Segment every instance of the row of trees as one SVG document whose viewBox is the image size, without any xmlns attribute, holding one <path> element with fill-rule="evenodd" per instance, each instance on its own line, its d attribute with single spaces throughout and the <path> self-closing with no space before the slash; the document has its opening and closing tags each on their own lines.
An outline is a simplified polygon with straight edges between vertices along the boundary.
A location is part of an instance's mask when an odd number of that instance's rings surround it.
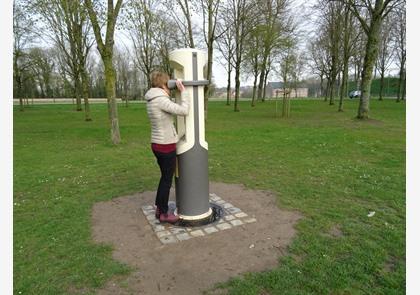
<svg viewBox="0 0 420 295">
<path fill-rule="evenodd" d="M 117 92 L 126 99 L 131 93 L 138 93 L 150 86 L 149 75 L 155 69 L 159 68 L 169 72 L 170 68 L 168 55 L 171 50 L 180 47 L 199 47 L 208 51 L 207 79 L 212 80 L 213 57 L 216 49 L 225 58 L 229 78 L 227 92 L 227 103 L 230 104 L 231 85 L 230 74 L 234 69 L 235 75 L 234 91 L 235 95 L 234 111 L 239 111 L 238 104 L 241 77 L 252 72 L 254 80 L 253 106 L 256 98 L 264 100 L 267 78 L 275 63 L 280 63 L 282 48 L 289 48 L 288 52 L 293 53 L 292 49 L 297 43 L 294 35 L 295 25 L 289 9 L 290 0 L 273 0 L 264 2 L 244 0 L 196 0 L 192 1 L 180 0 L 175 1 L 127 0 L 108 1 L 74 0 L 35 0 L 30 2 L 15 0 L 14 5 L 14 27 L 15 37 L 14 64 L 15 96 L 20 98 L 21 109 L 23 110 L 23 96 L 34 96 L 36 91 L 40 96 L 73 96 L 76 100 L 76 109 L 81 112 L 83 99 L 86 121 L 91 120 L 88 98 L 105 87 L 105 93 L 107 98 L 112 140 L 116 144 L 120 141 L 117 108 L 115 97 Z M 117 29 L 132 46 L 115 45 L 115 33 Z M 207 113 L 207 102 L 211 87 L 205 87 L 205 108 Z M 194 17 L 201 18 L 201 26 L 194 22 Z M 102 62 L 98 64 L 99 56 Z"/>
<path fill-rule="evenodd" d="M 75 96 L 74 92 L 75 88 L 66 71 L 66 65 L 62 59 L 56 48 L 31 47 L 19 58 L 20 66 L 18 69 L 21 76 L 19 80 L 23 82 L 20 87 L 14 82 L 14 96 L 24 99 L 33 98 L 70 98 Z M 120 97 L 124 100 L 129 99 L 139 99 L 144 90 L 144 86 L 138 83 L 144 80 L 140 71 L 131 61 L 131 57 L 128 52 L 117 49 L 115 55 L 114 61 L 117 75 L 116 82 L 116 89 L 117 97 Z M 88 82 L 88 90 L 90 98 L 102 98 L 106 97 L 105 81 L 104 76 L 104 68 L 101 62 L 95 56 L 90 55 L 87 62 Z M 76 107 L 80 110 L 80 106 L 76 103 Z M 21 95 L 17 95 L 19 90 Z"/>
<path fill-rule="evenodd" d="M 347 87 L 349 79 L 349 72 L 353 70 L 353 78 L 362 93 L 358 113 L 358 118 L 368 118 L 369 112 L 370 89 L 374 71 L 380 74 L 381 84 L 378 98 L 382 100 L 386 72 L 393 63 L 399 67 L 399 87 L 397 101 L 405 98 L 405 65 L 406 61 L 405 28 L 405 1 L 399 0 L 377 0 L 373 2 L 369 1 L 343 0 L 332 1 L 326 0 L 319 0 L 313 8 L 317 13 L 315 31 L 312 41 L 308 45 L 308 51 L 311 57 L 311 71 L 319 76 L 321 83 L 321 91 L 327 101 L 333 106 L 335 97 L 339 95 L 339 111 L 343 111 L 343 100 L 348 91 Z M 323 86 L 326 79 L 326 87 Z"/>
<path fill-rule="evenodd" d="M 301 50 L 304 39 L 299 30 L 299 21 L 292 0 L 270 0 L 266 1 L 248 0 L 161 0 L 157 1 L 147 0 L 40 0 L 28 1 L 14 0 L 14 89 L 23 110 L 23 96 L 33 96 L 35 91 L 41 96 L 71 96 L 76 98 L 76 110 L 85 110 L 85 120 L 91 120 L 88 98 L 94 95 L 105 95 L 108 99 L 108 109 L 112 141 L 117 144 L 120 140 L 116 99 L 117 95 L 126 98 L 141 95 L 143 90 L 150 87 L 149 75 L 154 69 L 170 70 L 168 54 L 173 48 L 186 47 L 205 49 L 208 53 L 207 77 L 211 82 L 214 55 L 225 66 L 227 73 L 227 104 L 230 105 L 234 93 L 234 111 L 238 111 L 241 78 L 253 78 L 252 106 L 265 99 L 265 87 L 270 76 L 283 81 L 283 96 L 287 96 L 286 90 L 297 86 L 306 65 L 310 65 L 313 72 L 319 76 L 324 96 L 333 104 L 337 92 L 340 97 L 339 110 L 343 110 L 343 99 L 346 94 L 348 75 L 353 68 L 355 80 L 360 81 L 362 94 L 358 117 L 367 118 L 369 109 L 369 90 L 375 64 L 382 77 L 391 62 L 391 55 L 399 57 L 401 86 L 405 83 L 405 2 L 401 0 L 377 0 L 373 3 L 361 0 L 319 0 L 312 10 L 316 16 L 316 35 L 311 36 L 306 52 Z M 211 87 L 205 87 L 205 109 L 207 115 L 207 102 Z M 120 38 L 119 47 L 115 43 L 116 30 Z"/>
<path fill-rule="evenodd" d="M 105 89 L 105 94 L 108 100 L 108 111 L 111 130 L 111 139 L 113 143 L 120 143 L 116 97 L 117 89 L 123 97 L 127 98 L 130 90 L 137 95 L 143 83 L 148 84 L 148 75 L 153 68 L 162 67 L 167 59 L 167 52 L 177 45 L 170 45 L 168 38 L 157 45 L 156 37 L 142 43 L 141 38 L 148 38 L 148 33 L 153 31 L 158 24 L 168 28 L 173 26 L 154 17 L 148 18 L 152 1 L 127 1 L 124 6 L 122 0 L 113 1 L 65 0 L 34 0 L 29 3 L 25 1 L 14 1 L 14 84 L 15 96 L 20 98 L 20 106 L 23 111 L 23 97 L 39 92 L 41 96 L 71 95 L 76 98 L 76 110 L 81 111 L 83 98 L 86 122 L 91 120 L 89 109 L 89 94 Z M 117 51 L 114 37 L 117 24 L 122 28 L 127 28 L 134 43 L 134 56 L 126 47 Z M 150 58 L 150 50 L 159 50 L 161 60 L 156 60 L 154 55 Z M 126 13 L 120 13 L 123 6 Z M 154 36 L 159 36 L 160 32 L 156 31 Z M 96 63 L 100 57 L 101 64 Z"/>
</svg>

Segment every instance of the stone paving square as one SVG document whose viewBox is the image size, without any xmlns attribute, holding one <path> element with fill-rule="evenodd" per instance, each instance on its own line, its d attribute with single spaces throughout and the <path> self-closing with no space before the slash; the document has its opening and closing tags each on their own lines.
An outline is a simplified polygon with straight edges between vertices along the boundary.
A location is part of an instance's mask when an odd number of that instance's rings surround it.
<svg viewBox="0 0 420 295">
<path fill-rule="evenodd" d="M 257 221 L 256 218 L 248 216 L 245 212 L 242 212 L 240 208 L 235 207 L 234 204 L 227 202 L 220 197 L 213 193 L 210 193 L 210 201 L 224 208 L 224 216 L 217 221 L 210 224 L 198 227 L 182 227 L 160 222 L 156 219 L 154 206 L 150 205 L 142 206 L 142 211 L 146 219 L 152 228 L 157 237 L 161 242 L 163 244 L 170 244 L 185 241 L 193 238 L 200 237 L 223 231 L 228 230 L 236 226 L 243 225 Z"/>
<path fill-rule="evenodd" d="M 243 225 L 244 224 L 241 220 L 237 219 L 235 220 L 230 221 L 230 223 L 234 226 Z"/>
<path fill-rule="evenodd" d="M 190 234 L 186 233 L 182 233 L 175 236 L 181 241 L 187 240 L 193 237 Z"/>
<path fill-rule="evenodd" d="M 198 230 L 192 231 L 190 232 L 191 236 L 196 237 L 203 236 L 206 234 L 201 230 L 200 229 Z"/>
<path fill-rule="evenodd" d="M 209 226 L 209 227 L 204 228 L 204 231 L 208 234 L 215 233 L 213 232 L 218 232 L 218 229 L 213 226 Z"/>
<path fill-rule="evenodd" d="M 230 215 L 226 215 L 228 216 L 224 216 L 224 218 L 226 221 L 230 221 L 236 218 L 234 217 L 236 216 Z"/>
<path fill-rule="evenodd" d="M 221 230 L 224 230 L 228 229 L 232 227 L 230 224 L 226 223 L 221 223 L 215 226 Z"/>
</svg>

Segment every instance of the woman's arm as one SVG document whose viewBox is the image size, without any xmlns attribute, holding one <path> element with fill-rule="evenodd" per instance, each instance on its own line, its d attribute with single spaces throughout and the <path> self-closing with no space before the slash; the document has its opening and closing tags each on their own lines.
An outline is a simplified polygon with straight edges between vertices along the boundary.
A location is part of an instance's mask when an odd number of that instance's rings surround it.
<svg viewBox="0 0 420 295">
<path fill-rule="evenodd" d="M 176 79 L 176 85 L 178 89 L 181 93 L 181 104 L 178 104 L 173 102 L 169 99 L 164 99 L 162 103 L 160 105 L 162 110 L 163 110 L 169 113 L 177 115 L 187 115 L 189 111 L 188 94 L 185 90 L 185 88 L 180 79 Z M 168 92 L 169 94 L 169 90 L 167 90 Z"/>
<path fill-rule="evenodd" d="M 186 115 L 190 112 L 189 111 L 188 93 L 184 90 L 181 94 L 181 103 L 179 104 L 173 102 L 168 98 L 160 98 L 159 107 L 164 111 L 172 114 L 179 115 Z"/>
</svg>

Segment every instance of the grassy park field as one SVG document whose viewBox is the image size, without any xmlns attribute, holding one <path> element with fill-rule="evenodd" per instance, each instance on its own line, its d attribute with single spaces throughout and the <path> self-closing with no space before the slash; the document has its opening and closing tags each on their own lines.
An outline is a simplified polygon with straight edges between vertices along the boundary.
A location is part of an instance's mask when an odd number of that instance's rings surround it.
<svg viewBox="0 0 420 295">
<path fill-rule="evenodd" d="M 286 255 L 281 258 L 276 269 L 269 272 L 248 274 L 220 286 L 235 294 L 405 294 L 405 102 L 397 103 L 393 100 L 371 101 L 371 119 L 364 121 L 355 120 L 358 101 L 345 101 L 345 112 L 337 113 L 337 105 L 330 106 L 322 101 L 300 100 L 291 102 L 291 118 L 285 119 L 275 116 L 275 102 L 259 103 L 252 109 L 249 102 L 240 102 L 240 112 L 235 112 L 223 102 L 210 102 L 205 135 L 209 144 L 209 180 L 230 183 L 241 183 L 250 188 L 273 191 L 278 197 L 278 206 L 300 212 L 303 216 L 296 227 L 297 234 Z M 90 224 L 92 204 L 131 193 L 155 189 L 160 174 L 150 149 L 150 129 L 144 104 L 133 104 L 119 107 L 120 128 L 122 143 L 116 146 L 110 143 L 106 104 L 93 104 L 91 108 L 93 122 L 85 122 L 83 112 L 75 112 L 72 105 L 31 105 L 21 112 L 17 106 L 14 111 L 14 170 L 14 294 L 56 294 L 91 293 L 116 276 L 122 279 L 133 270 L 112 259 L 110 246 L 94 244 L 91 237 Z"/>
</svg>

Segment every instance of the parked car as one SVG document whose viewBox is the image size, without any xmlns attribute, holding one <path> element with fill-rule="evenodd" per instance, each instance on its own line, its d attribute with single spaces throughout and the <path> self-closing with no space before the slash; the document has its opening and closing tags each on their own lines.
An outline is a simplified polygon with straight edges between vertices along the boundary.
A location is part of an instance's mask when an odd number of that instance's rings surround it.
<svg viewBox="0 0 420 295">
<path fill-rule="evenodd" d="M 359 90 L 354 90 L 349 93 L 349 98 L 352 99 L 356 97 L 357 98 L 359 98 L 361 95 L 361 91 Z"/>
</svg>

